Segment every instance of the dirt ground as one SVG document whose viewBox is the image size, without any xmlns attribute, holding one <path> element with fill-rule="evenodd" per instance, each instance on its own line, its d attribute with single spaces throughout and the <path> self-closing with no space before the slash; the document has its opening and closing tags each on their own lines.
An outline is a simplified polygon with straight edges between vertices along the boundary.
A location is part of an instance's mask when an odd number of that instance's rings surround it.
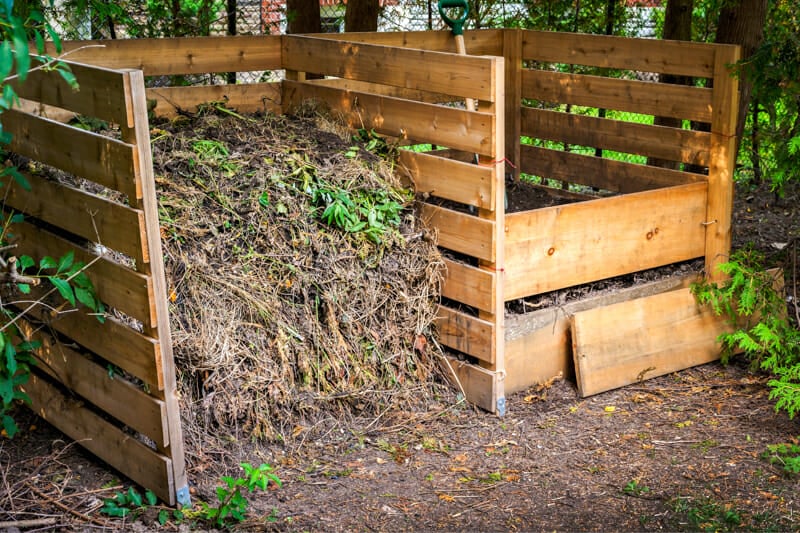
<svg viewBox="0 0 800 533">
<path fill-rule="evenodd" d="M 377 416 L 322 420 L 313 427 L 297 426 L 292 439 L 282 443 L 227 442 L 216 448 L 193 450 L 189 470 L 194 501 L 213 501 L 220 474 L 239 475 L 238 462 L 272 463 L 284 486 L 252 494 L 249 520 L 239 527 L 245 530 L 328 531 L 501 531 L 736 530 L 781 531 L 800 529 L 797 479 L 763 457 L 769 444 L 795 442 L 800 434 L 799 422 L 773 410 L 764 376 L 751 373 L 742 360 L 729 365 L 709 364 L 582 400 L 572 382 L 560 381 L 508 397 L 508 415 L 501 419 L 459 402 L 452 391 L 444 389 L 437 400 L 414 411 L 386 411 Z M 22 430 L 14 440 L 0 439 L 0 523 L 36 519 L 41 525 L 23 530 L 148 530 L 156 526 L 150 511 L 135 522 L 108 518 L 98 512 L 104 498 L 131 484 L 26 410 L 16 413 Z M 787 199 L 776 203 L 768 190 L 737 191 L 735 243 L 751 241 L 771 253 L 800 234 L 798 190 L 790 191 Z M 169 522 L 162 530 L 187 529 Z M 796 299 L 796 287 L 789 287 L 789 295 Z"/>
</svg>

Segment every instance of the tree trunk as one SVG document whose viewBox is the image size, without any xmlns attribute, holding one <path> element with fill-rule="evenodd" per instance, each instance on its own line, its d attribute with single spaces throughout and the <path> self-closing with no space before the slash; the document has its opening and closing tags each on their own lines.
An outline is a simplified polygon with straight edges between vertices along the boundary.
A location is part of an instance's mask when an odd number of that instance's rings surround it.
<svg viewBox="0 0 800 533">
<path fill-rule="evenodd" d="M 320 6 L 319 0 L 286 0 L 287 20 L 287 33 L 321 33 L 321 28 Z"/>
<path fill-rule="evenodd" d="M 345 32 L 377 31 L 379 12 L 379 0 L 347 0 L 345 16 Z"/>
<path fill-rule="evenodd" d="M 767 10 L 768 0 L 741 0 L 737 2 L 725 3 L 720 12 L 715 43 L 736 44 L 741 45 L 741 57 L 745 61 L 751 58 L 754 53 L 763 41 Z M 752 94 L 752 85 L 747 76 L 743 75 L 740 80 L 739 86 L 740 94 L 736 134 L 737 138 L 736 153 L 738 153 Z"/>
<path fill-rule="evenodd" d="M 681 40 L 692 41 L 691 29 L 693 5 L 693 0 L 669 0 L 666 9 L 663 34 L 662 38 L 666 40 Z M 660 82 L 665 83 L 690 85 L 694 82 L 691 77 L 660 74 Z M 678 128 L 682 128 L 682 121 L 676 118 L 668 117 L 655 117 L 654 125 Z M 649 165 L 680 170 L 680 162 L 664 160 L 656 158 L 648 158 Z"/>
</svg>

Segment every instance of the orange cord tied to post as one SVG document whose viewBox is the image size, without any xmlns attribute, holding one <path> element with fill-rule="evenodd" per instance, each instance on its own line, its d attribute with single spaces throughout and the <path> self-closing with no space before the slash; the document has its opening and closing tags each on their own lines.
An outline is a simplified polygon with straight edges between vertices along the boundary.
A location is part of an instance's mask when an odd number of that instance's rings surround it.
<svg viewBox="0 0 800 533">
<path fill-rule="evenodd" d="M 487 167 L 494 166 L 498 164 L 505 163 L 515 169 L 518 168 L 506 157 L 501 159 L 497 159 L 484 163 L 480 161 L 477 165 Z"/>
</svg>

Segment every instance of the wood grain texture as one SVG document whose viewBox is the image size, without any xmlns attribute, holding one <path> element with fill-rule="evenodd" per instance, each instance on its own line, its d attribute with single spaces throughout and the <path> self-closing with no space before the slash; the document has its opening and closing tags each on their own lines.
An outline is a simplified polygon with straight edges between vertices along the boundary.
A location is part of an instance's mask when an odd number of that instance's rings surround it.
<svg viewBox="0 0 800 533">
<path fill-rule="evenodd" d="M 598 67 L 699 77 L 704 78 L 712 77 L 714 70 L 714 46 L 703 43 L 649 39 L 636 39 L 619 37 L 561 32 L 528 31 L 523 33 L 523 54 L 525 59 L 555 63 L 584 65 Z"/>
<path fill-rule="evenodd" d="M 451 200 L 484 209 L 493 210 L 496 191 L 492 168 L 445 158 L 430 154 L 401 150 L 399 154 L 399 164 L 397 168 L 414 183 L 414 190 L 418 193 L 426 193 L 436 197 Z"/>
<path fill-rule="evenodd" d="M 506 301 L 531 295 L 702 256 L 705 248 L 705 229 L 706 183 L 698 183 L 676 187 L 510 214 L 506 218 Z"/>
<path fill-rule="evenodd" d="M 508 29 L 503 31 L 502 40 L 503 49 L 502 54 L 505 59 L 505 136 L 505 157 L 510 163 L 505 170 L 515 180 L 519 179 L 520 167 L 520 141 L 521 129 L 520 110 L 522 103 L 523 33 L 523 31 L 516 29 Z"/>
<path fill-rule="evenodd" d="M 434 31 L 377 32 L 357 32 L 314 34 L 314 37 L 336 40 L 367 43 L 389 46 L 455 53 L 457 48 L 451 30 Z M 494 29 L 484 29 L 480 30 L 465 30 L 464 35 L 465 47 L 471 55 L 485 55 L 502 56 L 502 33 L 506 30 Z"/>
<path fill-rule="evenodd" d="M 584 397 L 719 359 L 720 345 L 716 340 L 718 335 L 731 329 L 724 318 L 716 316 L 710 308 L 699 308 L 689 289 L 678 290 L 576 313 L 571 324 L 577 383 L 580 395 Z"/>
<path fill-rule="evenodd" d="M 522 135 L 548 140 L 564 142 L 573 145 L 592 147 L 686 163 L 707 167 L 709 163 L 710 133 L 704 132 L 635 123 L 527 107 L 521 107 Z"/>
<path fill-rule="evenodd" d="M 523 98 L 547 102 L 578 105 L 652 115 L 665 116 L 707 123 L 711 121 L 711 89 L 604 77 L 529 69 L 523 69 Z"/>
<path fill-rule="evenodd" d="M 446 355 L 447 370 L 445 370 L 447 378 L 453 380 L 457 388 L 463 391 L 467 401 L 491 413 L 496 412 L 496 399 L 498 395 L 496 373 Z"/>
<path fill-rule="evenodd" d="M 233 109 L 243 113 L 261 113 L 268 112 L 280 114 L 280 83 L 254 83 L 249 84 L 151 88 L 147 89 L 147 97 L 150 102 L 156 102 L 153 111 L 154 115 L 168 118 L 176 116 L 183 111 L 195 113 L 199 106 L 213 102 L 223 102 L 226 108 Z"/>
<path fill-rule="evenodd" d="M 495 123 L 494 117 L 491 113 L 473 112 L 436 105 L 416 102 L 384 96 L 379 96 L 300 82 L 284 81 L 282 101 L 286 112 L 308 100 L 316 101 L 328 106 L 334 113 L 339 113 L 350 127 L 375 129 L 379 133 L 415 143 L 430 143 L 470 152 L 489 155 L 493 150 Z"/>
<path fill-rule="evenodd" d="M 494 311 L 497 294 L 497 277 L 496 273 L 445 258 L 446 272 L 445 281 L 442 288 L 442 296 L 449 299 L 486 311 Z"/>
<path fill-rule="evenodd" d="M 438 231 L 438 246 L 457 252 L 488 261 L 494 261 L 497 254 L 494 230 L 495 222 L 478 218 L 474 216 L 429 204 L 423 204 L 421 216 L 425 222 Z"/>
<path fill-rule="evenodd" d="M 439 337 L 439 342 L 457 351 L 473 356 L 480 360 L 490 364 L 495 363 L 495 352 L 494 347 L 496 336 L 494 325 L 490 322 L 450 308 L 442 305 L 439 308 L 435 322 Z"/>
</svg>

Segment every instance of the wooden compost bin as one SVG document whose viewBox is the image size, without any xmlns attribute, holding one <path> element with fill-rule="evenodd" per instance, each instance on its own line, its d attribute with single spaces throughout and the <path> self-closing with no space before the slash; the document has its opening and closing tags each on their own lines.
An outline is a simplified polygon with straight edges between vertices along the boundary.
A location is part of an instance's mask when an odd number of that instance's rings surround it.
<svg viewBox="0 0 800 533">
<path fill-rule="evenodd" d="M 397 169 L 428 197 L 421 214 L 436 228 L 448 267 L 438 321 L 441 343 L 460 355 L 447 358 L 469 400 L 492 412 L 504 414 L 506 395 L 572 370 L 573 352 L 579 387 L 584 395 L 711 360 L 719 355 L 715 337 L 725 324 L 697 307 L 687 288 L 689 279 L 670 280 L 522 315 L 506 313 L 507 301 L 699 257 L 710 273 L 729 251 L 736 87 L 726 68 L 738 58 L 736 47 L 516 30 L 487 30 L 466 33 L 468 56 L 459 56 L 450 32 L 380 33 L 303 36 L 253 36 L 65 43 L 70 60 L 94 66 L 74 65 L 82 91 L 74 93 L 52 73 L 36 73 L 19 91 L 24 98 L 120 124 L 122 137 L 119 142 L 20 111 L 2 117 L 16 123 L 14 151 L 122 192 L 123 199 L 111 200 L 70 187 L 34 182 L 34 191 L 10 206 L 30 215 L 26 249 L 54 254 L 62 251 L 53 239 L 74 236 L 62 249 L 76 249 L 87 262 L 109 248 L 133 259 L 127 266 L 104 255 L 89 271 L 104 302 L 142 324 L 138 330 L 112 319 L 99 326 L 93 318 L 73 314 L 52 324 L 75 345 L 74 360 L 53 373 L 43 366 L 27 387 L 38 413 L 81 443 L 116 468 L 170 502 L 188 501 L 160 245 L 146 109 L 167 117 L 215 100 L 240 111 L 284 113 L 310 99 L 326 105 L 355 128 L 366 127 L 411 146 L 430 145 L 425 152 L 402 150 Z M 566 205 L 506 214 L 506 174 L 522 172 L 619 193 Z M 707 176 L 535 146 L 530 139 L 561 142 L 699 165 L 708 169 Z M 710 124 L 710 132 L 642 125 L 564 112 L 554 103 L 668 116 Z M 664 73 L 713 80 L 713 88 L 683 87 L 600 75 L 604 69 Z M 209 74 L 218 85 L 145 87 L 145 76 L 159 76 L 159 85 L 172 76 Z M 285 81 L 222 85 L 230 72 L 285 71 Z M 104 363 L 111 362 L 135 376 L 135 382 L 111 379 Z M 463 109 L 466 97 L 480 101 L 477 112 Z M 125 427 L 147 436 L 154 444 L 145 446 Z M 148 424 L 141 423 L 141 404 L 149 406 Z M 580 74 L 580 65 L 600 68 L 591 75 Z M 548 67 L 553 64 L 570 65 L 567 74 Z M 544 101 L 551 107 L 527 106 Z"/>
</svg>

